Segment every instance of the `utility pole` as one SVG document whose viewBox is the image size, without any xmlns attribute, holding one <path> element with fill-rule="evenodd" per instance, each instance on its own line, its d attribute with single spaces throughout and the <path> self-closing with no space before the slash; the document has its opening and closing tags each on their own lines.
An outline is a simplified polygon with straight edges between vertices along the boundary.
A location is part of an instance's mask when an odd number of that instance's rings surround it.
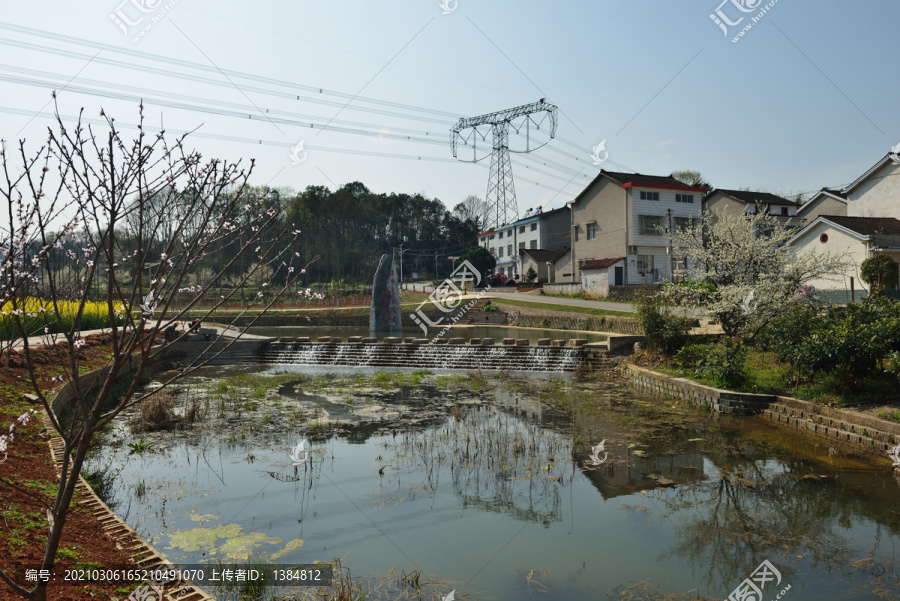
<svg viewBox="0 0 900 601">
<path fill-rule="evenodd" d="M 438 275 L 438 255 L 439 254 L 435 253 L 435 271 L 434 280 L 437 281 Z"/>
<path fill-rule="evenodd" d="M 399 282 L 400 288 L 402 291 L 403 279 L 403 254 L 404 250 L 403 248 L 404 244 L 400 244 L 400 277 Z"/>
<path fill-rule="evenodd" d="M 672 208 L 667 209 L 668 225 L 667 234 L 668 232 L 668 244 L 667 251 L 669 266 L 669 282 L 674 281 L 674 260 L 672 242 Z"/>
</svg>

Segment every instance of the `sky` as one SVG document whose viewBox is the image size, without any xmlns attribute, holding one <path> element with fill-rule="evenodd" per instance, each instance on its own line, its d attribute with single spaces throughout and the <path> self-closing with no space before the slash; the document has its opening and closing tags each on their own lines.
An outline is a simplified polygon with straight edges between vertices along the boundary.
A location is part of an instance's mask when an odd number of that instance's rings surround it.
<svg viewBox="0 0 900 601">
<path fill-rule="evenodd" d="M 54 108 L 50 92 L 57 90 L 59 111 L 67 122 L 83 110 L 85 119 L 99 122 L 101 107 L 127 133 L 135 132 L 141 98 L 148 128 L 163 124 L 170 135 L 192 130 L 188 145 L 206 156 L 256 163 L 251 183 L 301 190 L 312 185 L 334 188 L 359 180 L 375 193 L 423 193 L 452 207 L 470 195 L 486 196 L 491 135 L 479 140 L 479 163 L 459 161 L 452 156 L 449 129 L 460 119 L 546 100 L 559 108 L 555 137 L 549 140 L 546 113 L 534 116 L 530 153 L 513 153 L 512 168 L 520 216 L 530 207 L 557 208 L 574 198 L 602 169 L 661 175 L 684 169 L 698 170 L 714 187 L 758 189 L 786 195 L 849 184 L 900 142 L 900 83 L 896 64 L 900 1 L 872 0 L 856 4 L 831 0 L 756 0 L 528 1 L 421 0 L 409 1 L 306 0 L 258 2 L 191 0 L 114 0 L 19 2 L 3 0 L 0 23 L 0 138 L 36 149 L 45 141 Z M 511 136 L 510 148 L 525 147 L 524 130 Z"/>
</svg>

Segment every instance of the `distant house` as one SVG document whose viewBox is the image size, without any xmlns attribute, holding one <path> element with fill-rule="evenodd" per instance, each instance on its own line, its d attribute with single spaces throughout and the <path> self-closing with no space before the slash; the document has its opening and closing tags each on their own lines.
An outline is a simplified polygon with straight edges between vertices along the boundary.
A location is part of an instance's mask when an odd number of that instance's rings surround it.
<svg viewBox="0 0 900 601">
<path fill-rule="evenodd" d="M 804 220 L 798 214 L 798 207 L 797 203 L 774 194 L 766 192 L 738 190 L 715 189 L 703 200 L 703 208 L 711 213 L 710 225 L 714 225 L 725 214 L 735 215 L 752 214 L 760 207 L 774 217 L 784 226 L 788 228 L 801 229 Z"/>
<path fill-rule="evenodd" d="M 834 302 L 848 302 L 851 288 L 857 291 L 868 290 L 868 282 L 861 281 L 860 268 L 863 261 L 878 253 L 887 253 L 896 261 L 900 262 L 900 219 L 890 217 L 874 218 L 870 217 L 836 216 L 820 215 L 787 243 L 798 251 L 844 255 L 849 264 L 843 273 L 809 282 L 818 289 L 827 292 L 833 297 L 835 292 L 839 293 L 839 298 L 830 298 Z"/>
<path fill-rule="evenodd" d="M 516 227 L 512 224 L 505 224 L 495 228 L 496 238 L 496 244 L 494 254 L 497 261 L 495 273 L 503 274 L 509 277 L 517 277 L 517 273 L 518 259 L 516 247 Z"/>
<path fill-rule="evenodd" d="M 591 261 L 582 265 L 582 289 L 585 294 L 600 297 L 606 297 L 611 286 L 623 285 L 626 256 Z"/>
<path fill-rule="evenodd" d="M 797 213 L 798 217 L 803 218 L 805 224 L 811 223 L 817 218 L 822 215 L 829 215 L 846 216 L 848 202 L 846 197 L 841 191 L 827 188 L 823 188 L 798 208 Z"/>
<path fill-rule="evenodd" d="M 526 211 L 525 216 L 512 224 L 516 229 L 516 242 L 518 250 L 529 249 L 560 250 L 569 247 L 569 231 L 571 220 L 569 207 L 565 206 L 560 208 L 545 212 L 539 207 L 534 210 Z"/>
<path fill-rule="evenodd" d="M 548 283 L 571 283 L 574 271 L 574 266 L 572 260 L 573 252 L 569 249 L 565 249 L 552 263 L 549 267 Z"/>
<path fill-rule="evenodd" d="M 536 210 L 529 209 L 523 218 L 512 223 L 502 225 L 478 235 L 479 245 L 490 251 L 497 261 L 496 272 L 515 279 L 523 278 L 525 272 L 521 271 L 520 251 L 524 249 L 535 250 L 561 250 L 569 246 L 568 237 L 570 221 L 569 208 L 564 207 L 544 213 L 539 206 Z"/>
<path fill-rule="evenodd" d="M 548 283 L 551 281 L 552 269 L 554 262 L 562 256 L 568 253 L 568 249 L 560 250 L 530 249 L 521 249 L 519 253 L 520 264 L 519 271 L 522 280 L 524 281 L 530 268 L 534 269 L 537 274 L 537 282 L 544 283 Z"/>
<path fill-rule="evenodd" d="M 841 190 L 847 200 L 847 210 L 846 215 L 861 217 L 889 217 L 900 218 L 900 156 L 889 153 L 885 156 L 853 182 Z"/>
<path fill-rule="evenodd" d="M 584 265 L 594 260 L 624 257 L 623 284 L 650 284 L 672 279 L 678 265 L 684 263 L 672 246 L 671 232 L 680 225 L 697 222 L 701 215 L 701 200 L 705 189 L 688 185 L 670 176 L 660 176 L 602 171 L 574 200 L 568 203 L 572 210 L 572 235 L 573 261 L 578 268 L 565 271 L 572 274 L 569 282 L 580 282 Z"/>
</svg>

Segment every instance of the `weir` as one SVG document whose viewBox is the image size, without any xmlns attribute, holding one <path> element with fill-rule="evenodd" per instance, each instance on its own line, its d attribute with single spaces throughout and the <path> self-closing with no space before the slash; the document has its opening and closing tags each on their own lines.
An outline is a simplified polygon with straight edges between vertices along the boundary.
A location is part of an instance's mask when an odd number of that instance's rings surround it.
<svg viewBox="0 0 900 601">
<path fill-rule="evenodd" d="M 368 367 L 407 367 L 429 369 L 474 369 L 555 372 L 574 371 L 577 362 L 586 353 L 579 347 L 489 346 L 485 345 L 350 343 L 285 343 L 273 342 L 262 351 L 262 363 L 275 364 L 320 365 Z"/>
</svg>

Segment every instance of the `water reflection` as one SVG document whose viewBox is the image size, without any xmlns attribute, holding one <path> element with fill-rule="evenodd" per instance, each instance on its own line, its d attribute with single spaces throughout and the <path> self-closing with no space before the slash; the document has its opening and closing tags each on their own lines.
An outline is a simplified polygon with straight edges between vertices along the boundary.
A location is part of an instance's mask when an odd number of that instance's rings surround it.
<svg viewBox="0 0 900 601">
<path fill-rule="evenodd" d="M 766 558 L 792 583 L 790 599 L 857 599 L 862 593 L 891 598 L 897 570 L 891 560 L 900 525 L 894 504 L 899 488 L 896 479 L 826 442 L 811 441 L 757 420 L 714 416 L 608 384 L 579 385 L 559 380 L 518 380 L 466 375 L 433 377 L 358 375 L 325 378 L 284 374 L 265 394 L 224 386 L 234 398 L 218 399 L 220 373 L 209 371 L 184 386 L 184 408 L 211 389 L 209 418 L 191 430 L 140 434 L 157 445 L 159 452 L 128 460 L 123 446 L 108 441 L 103 459 L 122 469 L 119 482 L 133 499 L 131 523 L 158 540 L 174 561 L 199 561 L 199 551 L 172 543 L 173 535 L 201 527 L 222 532 L 241 531 L 252 542 L 220 540 L 203 550 L 209 557 L 262 540 L 253 551 L 285 552 L 284 561 L 300 562 L 345 557 L 357 572 L 419 569 L 449 578 L 502 600 L 543 591 L 547 599 L 593 600 L 610 591 L 650 600 L 692 590 L 691 597 L 724 598 Z M 302 438 L 309 438 L 310 461 L 292 467 L 288 451 Z M 609 460 L 596 467 L 588 460 L 590 447 L 605 439 Z M 146 481 L 147 492 L 135 497 L 136 484 Z M 227 403 L 239 404 L 239 418 Z"/>
</svg>

